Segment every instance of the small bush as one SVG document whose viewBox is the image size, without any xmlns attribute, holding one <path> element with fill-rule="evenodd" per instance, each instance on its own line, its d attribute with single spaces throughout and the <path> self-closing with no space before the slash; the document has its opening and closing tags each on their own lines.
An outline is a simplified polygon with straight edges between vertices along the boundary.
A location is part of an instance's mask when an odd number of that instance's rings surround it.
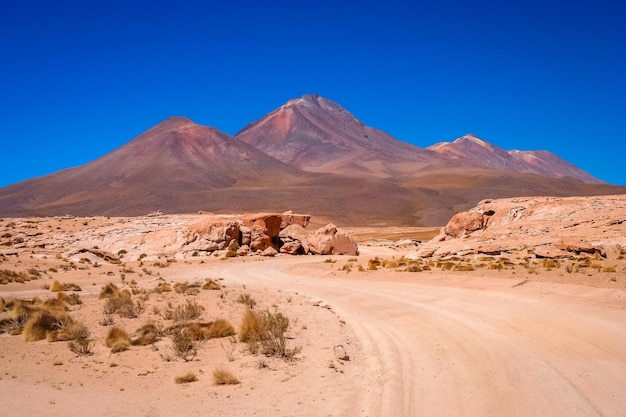
<svg viewBox="0 0 626 417">
<path fill-rule="evenodd" d="M 72 335 L 73 339 L 68 342 L 68 346 L 72 352 L 80 356 L 84 356 L 91 353 L 91 345 L 90 332 L 88 328 L 81 323 L 80 323 L 72 327 Z"/>
<path fill-rule="evenodd" d="M 244 316 L 240 330 L 240 340 L 248 344 L 250 352 L 254 354 L 259 351 L 268 356 L 291 358 L 301 350 L 298 348 L 288 348 L 286 342 L 285 334 L 289 326 L 289 319 L 279 312 L 273 313 L 268 310 L 262 312 L 258 312 L 251 310 L 247 310 Z"/>
<path fill-rule="evenodd" d="M 194 339 L 193 335 L 188 332 L 184 331 L 184 329 L 178 329 L 172 336 L 172 347 L 175 355 L 187 362 L 192 360 L 196 357 L 199 346 L 199 341 Z"/>
<path fill-rule="evenodd" d="M 247 293 L 243 293 L 237 298 L 236 302 L 246 305 L 251 308 L 255 308 L 253 307 L 256 306 L 257 302 Z"/>
<path fill-rule="evenodd" d="M 202 315 L 204 311 L 204 307 L 200 305 L 194 300 L 188 299 L 185 305 L 178 306 L 174 309 L 167 309 L 164 314 L 164 317 L 169 320 L 180 321 L 189 321 L 199 319 Z"/>
<path fill-rule="evenodd" d="M 213 380 L 215 385 L 235 385 L 241 382 L 230 372 L 221 368 L 217 368 L 213 373 Z"/>
<path fill-rule="evenodd" d="M 174 381 L 178 384 L 182 384 L 194 382 L 198 380 L 198 379 L 195 373 L 191 372 L 181 376 L 177 376 Z"/>
</svg>

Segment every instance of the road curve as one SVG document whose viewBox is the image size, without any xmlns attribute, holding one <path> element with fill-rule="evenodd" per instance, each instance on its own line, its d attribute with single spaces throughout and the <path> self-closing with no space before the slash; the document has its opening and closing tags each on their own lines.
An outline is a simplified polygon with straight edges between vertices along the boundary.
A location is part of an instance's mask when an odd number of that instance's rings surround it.
<svg viewBox="0 0 626 417">
<path fill-rule="evenodd" d="M 410 278 L 398 279 L 389 273 L 384 280 L 362 279 L 355 273 L 333 278 L 313 267 L 309 272 L 292 272 L 297 264 L 320 262 L 319 258 L 294 257 L 255 262 L 221 263 L 213 268 L 230 282 L 296 291 L 325 301 L 352 327 L 360 339 L 367 358 L 363 381 L 358 381 L 360 404 L 355 404 L 354 415 L 375 416 L 626 416 L 626 295 L 623 291 L 531 282 L 522 286 L 512 287 L 510 281 L 458 275 L 438 279 L 435 275 L 411 274 Z"/>
</svg>

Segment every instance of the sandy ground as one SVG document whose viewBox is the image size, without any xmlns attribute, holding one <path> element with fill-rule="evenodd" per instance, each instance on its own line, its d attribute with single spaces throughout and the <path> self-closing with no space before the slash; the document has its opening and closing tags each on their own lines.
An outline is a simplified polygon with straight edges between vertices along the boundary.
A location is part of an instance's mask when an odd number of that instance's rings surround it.
<svg viewBox="0 0 626 417">
<path fill-rule="evenodd" d="M 160 269 L 155 262 L 109 265 L 77 264 L 77 269 L 61 270 L 64 261 L 51 256 L 8 256 L 0 265 L 0 270 L 36 268 L 44 272 L 40 279 L 0 286 L 0 296 L 6 299 L 56 296 L 43 286 L 55 280 L 80 284 L 83 304 L 71 307 L 71 314 L 85 323 L 92 332 L 92 355 L 76 357 L 63 342 L 25 342 L 23 337 L 0 334 L 0 400 L 7 415 L 184 416 L 503 416 L 626 416 L 626 292 L 623 286 L 626 276 L 622 265 L 613 274 L 596 273 L 593 287 L 586 283 L 594 274 L 566 274 L 562 270 L 528 274 L 526 270 L 454 272 L 437 270 L 412 273 L 387 270 L 346 272 L 343 265 L 365 265 L 373 257 L 400 257 L 398 249 L 364 246 L 360 257 L 281 256 L 271 259 L 256 257 L 220 259 L 214 257 L 180 260 Z M 246 344 L 231 338 L 212 339 L 203 343 L 196 358 L 187 362 L 173 357 L 169 339 L 165 338 L 152 347 L 133 346 L 126 352 L 113 353 L 103 344 L 109 327 L 100 325 L 104 301 L 97 298 L 101 287 L 111 281 L 123 288 L 152 289 L 160 282 L 193 282 L 216 278 L 225 287 L 216 291 L 200 291 L 195 297 L 174 292 L 145 294 L 145 310 L 137 319 L 115 318 L 115 323 L 131 332 L 149 320 L 166 325 L 162 310 L 192 298 L 205 307 L 204 319 L 226 318 L 238 327 L 246 307 L 236 301 L 241 294 L 248 294 L 258 302 L 256 308 L 283 312 L 290 320 L 289 345 L 302 348 L 295 361 L 249 354 Z M 241 381 L 238 385 L 214 386 L 212 372 L 217 368 L 227 368 Z M 174 377 L 193 371 L 199 380 L 188 384 L 175 384 Z M 339 344 L 345 349 L 350 361 L 339 360 L 334 353 Z"/>
</svg>

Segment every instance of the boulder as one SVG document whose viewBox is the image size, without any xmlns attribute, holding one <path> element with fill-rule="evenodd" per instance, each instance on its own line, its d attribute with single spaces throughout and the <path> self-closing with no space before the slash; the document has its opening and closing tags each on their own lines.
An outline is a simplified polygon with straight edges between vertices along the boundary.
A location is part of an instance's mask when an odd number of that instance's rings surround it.
<svg viewBox="0 0 626 417">
<path fill-rule="evenodd" d="M 555 243 L 555 247 L 569 252 L 573 252 L 577 254 L 585 253 L 594 254 L 598 254 L 603 257 L 606 257 L 606 253 L 599 247 L 593 245 L 586 241 L 582 239 L 572 238 L 565 238 L 560 240 Z"/>
<path fill-rule="evenodd" d="M 226 246 L 231 240 L 239 241 L 240 237 L 240 230 L 241 224 L 236 221 L 207 220 L 202 222 L 197 223 L 191 226 L 187 236 L 187 244 L 202 239 L 220 244 L 220 242 L 225 242 Z"/>
<path fill-rule="evenodd" d="M 278 254 L 278 252 L 273 247 L 269 246 L 264 250 L 262 251 L 261 256 L 270 257 L 272 257 Z"/>
<path fill-rule="evenodd" d="M 251 241 L 251 230 L 249 227 L 245 226 L 241 226 L 240 228 L 241 238 L 241 244 L 244 245 L 250 245 Z"/>
<path fill-rule="evenodd" d="M 281 215 L 275 214 L 255 214 L 247 217 L 246 221 L 246 225 L 251 228 L 253 228 L 256 226 L 263 228 L 264 233 L 271 238 L 277 237 L 281 229 L 282 219 Z"/>
<path fill-rule="evenodd" d="M 282 220 L 280 228 L 281 230 L 286 228 L 291 225 L 297 225 L 303 228 L 307 227 L 310 221 L 311 215 L 306 215 L 294 214 L 293 211 L 286 211 L 281 216 Z"/>
<path fill-rule="evenodd" d="M 314 232 L 312 236 L 309 239 L 310 252 L 314 254 L 333 255 L 358 255 L 359 253 L 357 245 L 349 234 L 343 231 L 338 230 L 334 224 L 330 223 Z"/>
<path fill-rule="evenodd" d="M 281 247 L 279 252 L 284 253 L 292 255 L 304 254 L 308 252 L 309 251 L 305 252 L 301 242 L 299 241 L 286 241 Z"/>
<path fill-rule="evenodd" d="M 279 232 L 279 237 L 283 243 L 283 247 L 287 244 L 292 242 L 296 242 L 300 244 L 302 248 L 302 253 L 307 254 L 309 251 L 308 234 L 303 227 L 297 224 L 291 224 Z M 282 247 L 281 248 L 281 252 L 283 252 Z M 290 248 L 294 247 L 292 245 Z"/>
<path fill-rule="evenodd" d="M 242 245 L 242 246 L 238 248 L 236 252 L 237 256 L 244 256 L 248 255 L 251 251 L 249 246 L 247 245 Z"/>
<path fill-rule="evenodd" d="M 271 246 L 272 241 L 270 236 L 265 233 L 266 228 L 261 225 L 252 225 L 250 232 L 250 243 L 249 245 L 252 251 L 264 250 Z"/>
<path fill-rule="evenodd" d="M 468 211 L 470 212 L 464 212 L 458 213 L 452 217 L 448 224 L 444 227 L 443 231 L 446 235 L 454 238 L 458 238 L 466 235 L 472 232 L 483 228 L 484 225 L 483 214 L 479 212 Z"/>
</svg>

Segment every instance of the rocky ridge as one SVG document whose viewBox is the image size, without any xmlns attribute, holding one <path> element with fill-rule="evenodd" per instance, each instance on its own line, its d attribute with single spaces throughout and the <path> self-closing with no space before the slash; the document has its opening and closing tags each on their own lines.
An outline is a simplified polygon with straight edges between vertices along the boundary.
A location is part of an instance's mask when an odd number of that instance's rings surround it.
<svg viewBox="0 0 626 417">
<path fill-rule="evenodd" d="M 87 259 L 93 262 L 120 262 L 124 259 L 138 259 L 155 260 L 161 257 L 172 258 L 185 258 L 198 256 L 221 255 L 226 257 L 259 254 L 273 256 L 279 253 L 295 255 L 313 254 L 332 255 L 358 255 L 358 247 L 350 235 L 330 224 L 316 231 L 307 231 L 311 216 L 286 212 L 281 214 L 267 213 L 239 215 L 219 215 L 208 213 L 177 215 L 152 214 L 147 216 L 123 218 L 97 217 L 85 218 L 67 217 L 5 219 L 0 225 L 2 250 L 0 254 L 8 256 L 26 252 L 44 254 L 59 254 L 71 260 Z"/>
<path fill-rule="evenodd" d="M 565 258 L 582 255 L 606 256 L 607 249 L 626 247 L 626 196 L 616 195 L 612 196 L 582 197 L 530 197 L 493 200 L 484 200 L 468 211 L 456 214 L 441 231 L 438 236 L 420 246 L 415 255 L 422 257 L 433 257 L 458 256 L 478 254 L 490 255 L 513 254 L 524 254 L 533 255 L 538 258 Z"/>
</svg>

